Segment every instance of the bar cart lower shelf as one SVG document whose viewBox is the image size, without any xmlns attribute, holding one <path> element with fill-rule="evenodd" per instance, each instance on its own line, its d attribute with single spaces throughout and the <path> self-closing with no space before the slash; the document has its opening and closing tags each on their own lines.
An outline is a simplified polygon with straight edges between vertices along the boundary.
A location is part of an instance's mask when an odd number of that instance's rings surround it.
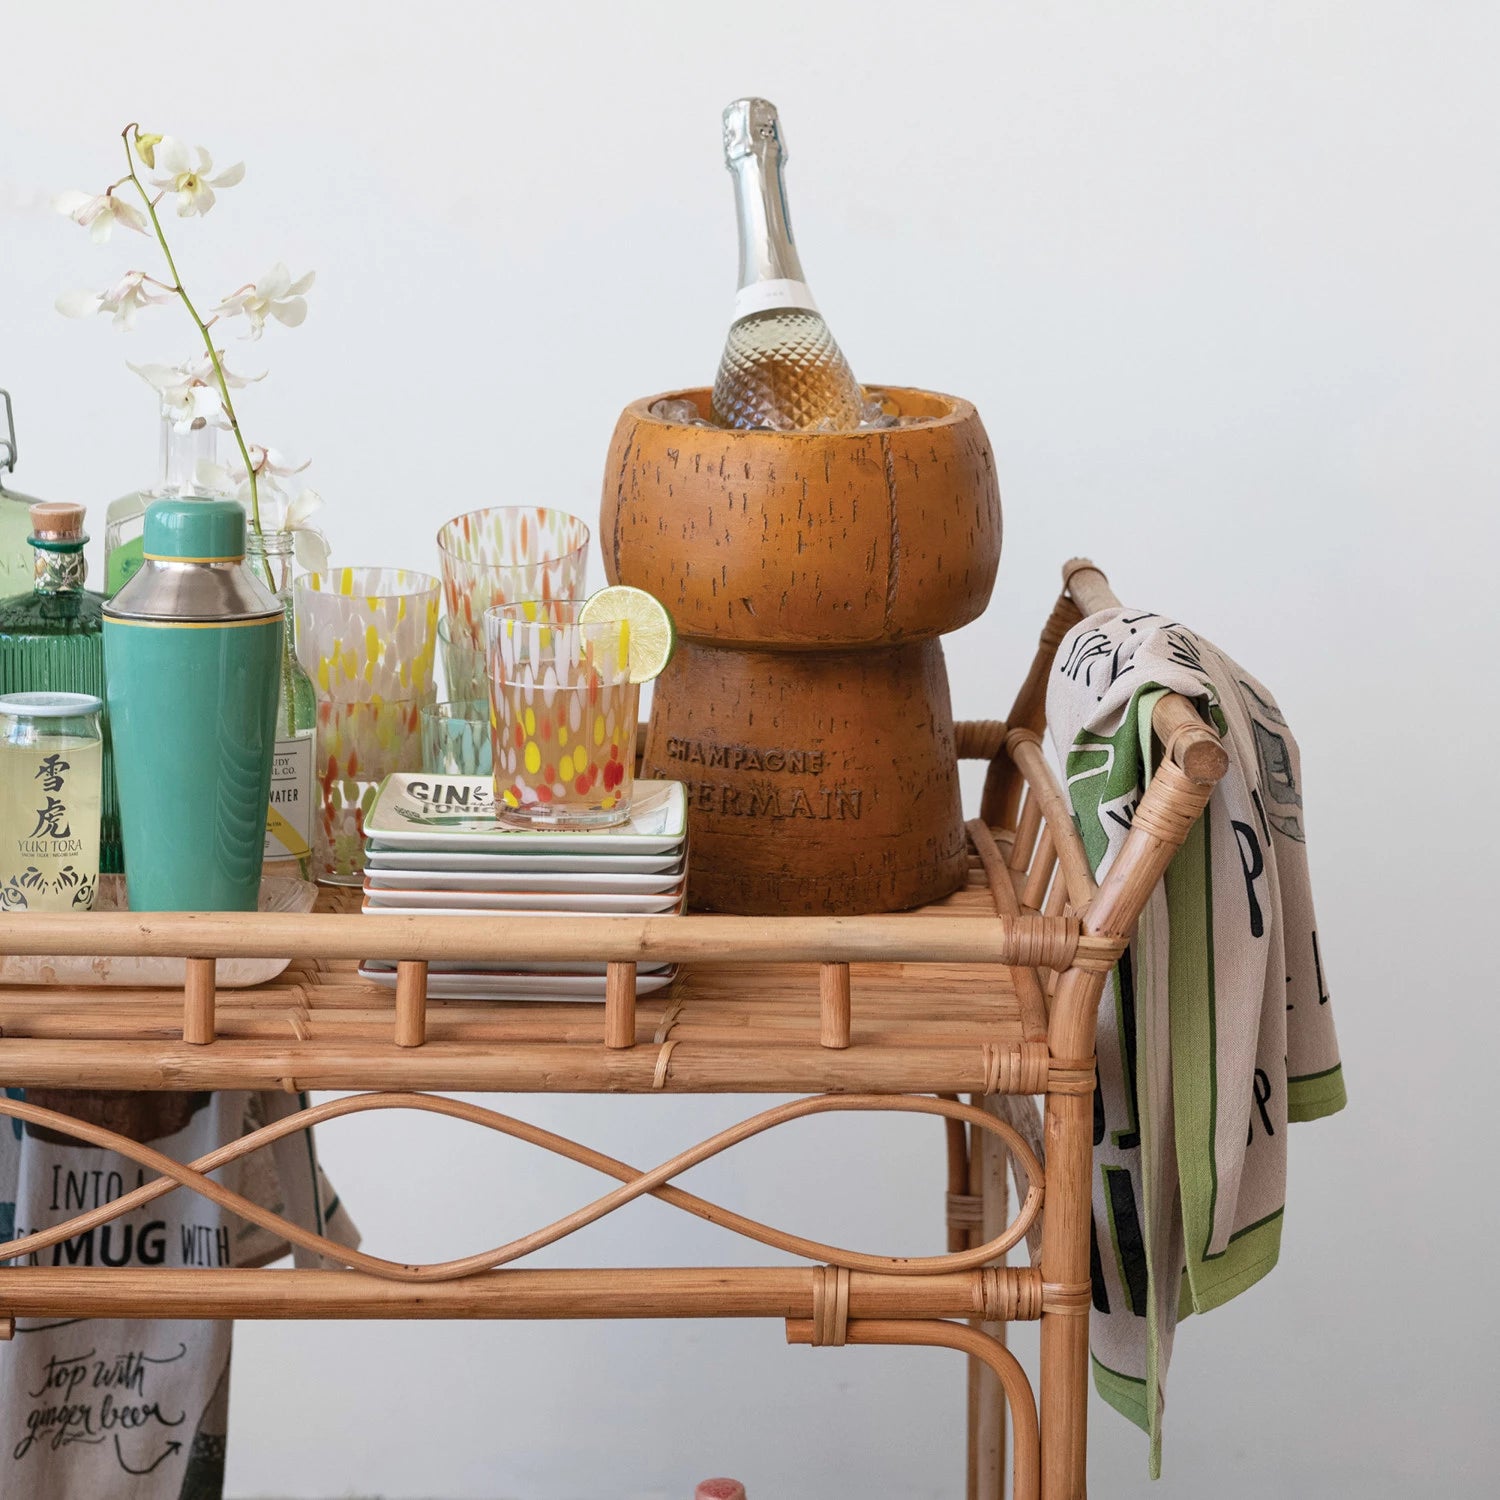
<svg viewBox="0 0 1500 1500">
<path fill-rule="evenodd" d="M 1146 898 L 1211 793 L 1218 740 L 1182 699 L 1163 699 L 1153 720 L 1166 751 L 1121 857 L 1098 887 L 1039 744 L 1045 674 L 1059 638 L 1081 613 L 1073 598 L 1108 597 L 1098 571 L 1074 565 L 1009 721 L 959 725 L 959 754 L 991 762 L 980 818 L 971 823 L 967 884 L 949 899 L 911 913 L 843 918 L 601 917 L 582 922 L 361 915 L 352 892 L 326 891 L 315 915 L 183 914 L 7 915 L 0 946 L 13 953 L 147 953 L 189 958 L 183 991 L 0 987 L 0 1083 L 14 1088 L 185 1091 L 222 1088 L 365 1091 L 315 1104 L 193 1163 L 175 1163 L 115 1133 L 31 1102 L 0 1098 L 0 1113 L 109 1146 L 158 1175 L 131 1195 L 0 1249 L 0 1261 L 57 1242 L 181 1184 L 345 1266 L 343 1270 L 0 1268 L 0 1334 L 14 1318 L 782 1318 L 791 1344 L 921 1344 L 960 1351 L 970 1361 L 968 1496 L 1000 1500 L 1008 1467 L 1015 1500 L 1080 1500 L 1084 1497 L 1094 1021 L 1101 988 Z M 291 1129 L 377 1108 L 434 1111 L 511 1135 L 598 1170 L 616 1185 L 589 1205 L 508 1245 L 438 1265 L 403 1265 L 325 1241 L 237 1197 L 205 1173 Z M 672 1186 L 676 1175 L 766 1129 L 825 1111 L 922 1113 L 943 1119 L 947 1144 L 947 1252 L 896 1260 L 801 1239 Z M 799 1094 L 645 1172 L 497 1111 L 442 1097 L 437 1091 Z M 645 1194 L 811 1263 L 804 1267 L 528 1269 L 513 1263 Z M 541 961 L 587 958 L 609 964 L 603 1003 L 486 1003 L 428 999 L 427 964 L 457 957 Z M 216 957 L 293 954 L 283 976 L 253 990 L 215 992 Z M 1041 1320 L 1040 1403 L 1002 1336 L 1011 1320 Z M 663 994 L 636 999 L 637 963 L 680 962 L 679 977 Z M 1026 1131 L 1013 1095 L 1045 1098 L 1045 1168 Z M 398 961 L 395 995 L 354 972 L 367 955 Z M 1013 1214 L 1004 1185 L 1007 1160 L 1020 1162 L 1025 1185 Z M 1032 1263 L 1008 1266 L 1006 1254 L 1029 1238 Z"/>
</svg>

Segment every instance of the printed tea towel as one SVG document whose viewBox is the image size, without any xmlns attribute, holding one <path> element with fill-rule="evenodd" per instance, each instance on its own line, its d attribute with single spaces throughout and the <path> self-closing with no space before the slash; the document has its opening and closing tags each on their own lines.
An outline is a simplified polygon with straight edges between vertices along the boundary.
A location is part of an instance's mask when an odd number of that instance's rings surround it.
<svg viewBox="0 0 1500 1500">
<path fill-rule="evenodd" d="M 232 1323 L 199 1321 L 49 1320 L 17 1318 L 14 1339 L 0 1344 L 0 1496 L 29 1500 L 221 1500 L 224 1480 Z M 180 1187 L 133 1213 L 6 1264 L 93 1267 L 209 1267 L 261 1265 L 287 1252 L 277 1238 Z M 155 1177 L 125 1157 L 22 1122 L 0 1118 L 0 1244 L 61 1223 Z M 296 1109 L 306 1099 L 282 1093 L 112 1094 L 6 1089 L 6 1095 L 74 1115 L 150 1144 L 178 1161 L 188 1161 Z M 359 1239 L 317 1166 L 311 1134 L 303 1131 L 217 1172 L 215 1178 L 259 1204 L 347 1245 Z M 319 1260 L 297 1251 L 299 1265 Z"/>
<path fill-rule="evenodd" d="M 1119 851 L 1152 771 L 1151 710 L 1166 690 L 1192 698 L 1223 736 L 1231 766 L 1144 912 L 1133 941 L 1106 984 L 1098 1024 L 1093 1203 L 1094 1227 L 1092 1349 L 1096 1386 L 1104 1398 L 1149 1433 L 1151 1476 L 1159 1475 L 1164 1383 L 1177 1319 L 1225 1303 L 1268 1273 L 1278 1258 L 1284 1202 L 1287 1123 L 1329 1115 L 1344 1107 L 1345 1093 L 1316 928 L 1306 854 L 1299 754 L 1290 730 L 1269 691 L 1210 643 L 1164 616 L 1116 607 L 1087 617 L 1062 640 L 1048 686 L 1047 716 L 1079 828 L 1095 873 L 1104 874 Z"/>
</svg>

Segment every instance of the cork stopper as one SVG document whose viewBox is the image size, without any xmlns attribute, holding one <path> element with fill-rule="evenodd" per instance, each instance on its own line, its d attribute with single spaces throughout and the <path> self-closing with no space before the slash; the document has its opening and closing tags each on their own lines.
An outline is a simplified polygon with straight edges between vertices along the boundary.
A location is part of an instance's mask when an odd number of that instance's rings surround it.
<svg viewBox="0 0 1500 1500">
<path fill-rule="evenodd" d="M 56 542 L 85 541 L 84 530 L 85 506 L 64 502 L 40 502 L 29 506 L 29 513 L 33 534 L 38 540 Z"/>
<path fill-rule="evenodd" d="M 725 1478 L 714 1478 L 699 1482 L 695 1492 L 695 1500 L 746 1500 L 746 1491 L 744 1485 L 736 1480 Z"/>
</svg>

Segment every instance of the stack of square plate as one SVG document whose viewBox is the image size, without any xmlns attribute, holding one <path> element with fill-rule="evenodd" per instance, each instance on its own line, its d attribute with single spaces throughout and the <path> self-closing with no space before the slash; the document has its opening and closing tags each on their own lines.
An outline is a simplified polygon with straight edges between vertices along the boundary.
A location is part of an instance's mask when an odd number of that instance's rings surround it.
<svg viewBox="0 0 1500 1500">
<path fill-rule="evenodd" d="M 578 831 L 514 829 L 496 820 L 491 778 L 396 772 L 385 780 L 365 822 L 366 864 L 363 908 L 365 912 L 446 915 L 548 915 L 579 919 L 600 915 L 681 913 L 686 901 L 686 797 L 681 782 L 636 781 L 630 820 L 613 828 Z M 428 993 L 435 998 L 537 999 L 546 998 L 598 999 L 604 995 L 605 967 L 603 963 L 571 965 L 435 962 L 430 965 Z M 676 971 L 670 966 L 640 967 L 636 993 L 648 994 L 669 984 Z M 366 960 L 359 973 L 375 982 L 395 986 L 394 960 Z"/>
</svg>

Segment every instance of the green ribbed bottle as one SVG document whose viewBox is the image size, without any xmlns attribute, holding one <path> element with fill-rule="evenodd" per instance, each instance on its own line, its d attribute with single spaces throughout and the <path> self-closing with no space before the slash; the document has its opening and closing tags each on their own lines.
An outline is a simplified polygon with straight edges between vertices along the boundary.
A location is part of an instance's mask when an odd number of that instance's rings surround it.
<svg viewBox="0 0 1500 1500">
<path fill-rule="evenodd" d="M 105 698 L 102 596 L 86 589 L 84 507 L 66 503 L 37 503 L 30 507 L 30 545 L 34 555 L 34 588 L 0 601 L 0 695 L 22 692 L 72 692 Z M 119 873 L 124 867 L 108 714 L 101 715 L 104 752 L 100 860 L 101 871 Z"/>
</svg>

